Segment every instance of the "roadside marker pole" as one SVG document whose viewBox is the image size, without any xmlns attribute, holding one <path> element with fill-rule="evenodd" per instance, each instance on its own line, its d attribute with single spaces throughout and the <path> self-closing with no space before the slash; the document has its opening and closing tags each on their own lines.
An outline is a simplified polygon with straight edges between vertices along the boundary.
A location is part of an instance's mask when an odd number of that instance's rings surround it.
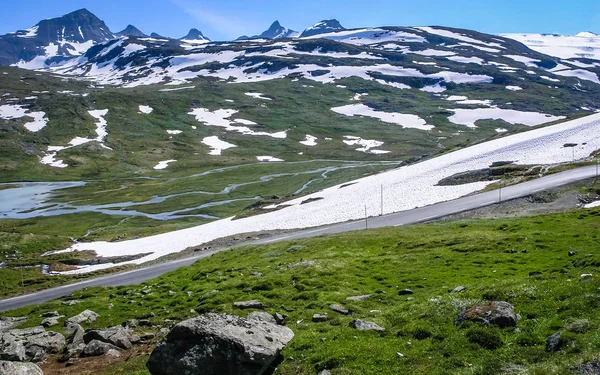
<svg viewBox="0 0 600 375">
<path fill-rule="evenodd" d="M 368 229 L 368 223 L 367 208 L 366 203 L 365 205 L 365 229 Z"/>
<path fill-rule="evenodd" d="M 500 181 L 499 196 L 499 202 L 497 203 L 501 204 L 502 200 L 502 178 Z"/>
</svg>

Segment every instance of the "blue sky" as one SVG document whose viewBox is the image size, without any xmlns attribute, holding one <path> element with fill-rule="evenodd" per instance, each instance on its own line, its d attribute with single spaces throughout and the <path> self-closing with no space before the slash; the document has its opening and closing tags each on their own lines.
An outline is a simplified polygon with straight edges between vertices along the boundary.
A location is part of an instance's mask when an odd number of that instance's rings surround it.
<svg viewBox="0 0 600 375">
<path fill-rule="evenodd" d="M 212 40 L 225 40 L 235 38 L 243 34 L 252 35 L 262 32 L 277 18 L 284 26 L 300 31 L 322 19 L 336 18 L 347 28 L 370 26 L 410 26 L 439 25 L 471 29 L 489 33 L 552 33 L 573 34 L 583 31 L 590 31 L 600 34 L 600 0 L 409 0 L 372 0 L 368 1 L 322 0 L 283 1 L 279 0 L 51 0 L 25 0 L 11 1 L 5 0 L 1 6 L 0 19 L 0 34 L 30 27 L 45 18 L 52 18 L 85 7 L 104 20 L 113 32 L 121 31 L 130 22 L 146 33 L 154 32 L 171 37 L 183 37 L 192 26 L 199 29 Z"/>
</svg>

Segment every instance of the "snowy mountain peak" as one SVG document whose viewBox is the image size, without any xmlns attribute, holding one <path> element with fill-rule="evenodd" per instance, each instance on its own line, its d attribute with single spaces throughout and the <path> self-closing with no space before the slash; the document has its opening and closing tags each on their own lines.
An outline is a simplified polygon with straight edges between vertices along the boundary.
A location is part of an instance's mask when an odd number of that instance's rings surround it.
<svg viewBox="0 0 600 375">
<path fill-rule="evenodd" d="M 134 26 L 130 24 L 125 28 L 125 29 L 117 33 L 116 34 L 116 35 L 121 36 L 127 36 L 142 37 L 146 37 L 148 36 Z"/>
<path fill-rule="evenodd" d="M 346 30 L 340 23 L 337 19 L 332 19 L 328 20 L 324 20 L 306 29 L 299 37 L 307 37 L 327 33 L 344 30 Z"/>
<path fill-rule="evenodd" d="M 592 32 L 581 32 L 575 35 L 578 37 L 591 38 L 596 38 L 600 35 L 598 35 Z"/>
<path fill-rule="evenodd" d="M 270 28 L 259 35 L 255 38 L 268 39 L 272 39 L 291 38 L 296 37 L 300 34 L 293 30 L 284 27 L 278 22 L 280 21 L 275 21 L 270 27 Z"/>
<path fill-rule="evenodd" d="M 4 52 L 0 57 L 0 65 L 7 65 L 19 63 L 21 67 L 33 60 L 32 68 L 44 66 L 46 60 L 56 57 L 65 57 L 81 55 L 88 49 L 95 44 L 107 41 L 116 37 L 104 22 L 86 9 L 80 9 L 60 17 L 42 20 L 36 25 L 28 29 L 15 32 L 0 36 L 0 51 Z"/>
<path fill-rule="evenodd" d="M 179 39 L 182 40 L 205 41 L 210 41 L 210 39 L 206 38 L 203 34 L 202 32 L 195 28 L 192 28 L 187 35 Z"/>
<path fill-rule="evenodd" d="M 43 20 L 36 25 L 37 29 L 36 37 L 40 39 L 44 42 L 66 41 L 83 43 L 91 40 L 95 42 L 102 42 L 113 38 L 114 36 L 105 23 L 86 9 L 81 9 L 57 18 Z"/>
</svg>

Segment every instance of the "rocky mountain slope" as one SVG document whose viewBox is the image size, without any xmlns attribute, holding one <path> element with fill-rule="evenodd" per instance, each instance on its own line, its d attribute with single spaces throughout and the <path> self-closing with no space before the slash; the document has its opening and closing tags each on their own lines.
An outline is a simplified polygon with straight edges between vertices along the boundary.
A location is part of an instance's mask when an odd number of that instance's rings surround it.
<svg viewBox="0 0 600 375">
<path fill-rule="evenodd" d="M 0 36 L 0 65 L 6 65 L 19 63 L 21 67 L 30 68 L 43 67 L 46 60 L 56 56 L 77 56 L 82 54 L 95 44 L 107 41 L 115 37 L 104 22 L 86 9 L 82 9 L 57 18 L 43 20 L 31 28 Z"/>
</svg>

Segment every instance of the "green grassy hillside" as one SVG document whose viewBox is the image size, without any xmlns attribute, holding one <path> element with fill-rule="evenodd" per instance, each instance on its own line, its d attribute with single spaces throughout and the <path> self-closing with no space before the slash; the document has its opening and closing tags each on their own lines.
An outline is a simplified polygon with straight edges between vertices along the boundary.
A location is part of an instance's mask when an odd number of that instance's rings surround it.
<svg viewBox="0 0 600 375">
<path fill-rule="evenodd" d="M 596 329 L 600 324 L 600 285 L 596 274 L 600 266 L 600 208 L 526 218 L 462 221 L 358 232 L 262 246 L 244 247 L 218 254 L 185 268 L 137 286 L 83 290 L 69 297 L 84 302 L 68 307 L 57 301 L 9 312 L 11 316 L 29 315 L 31 325 L 40 324 L 40 312 L 56 310 L 68 317 L 88 308 L 100 313 L 101 319 L 85 328 L 114 326 L 127 319 L 155 315 L 150 321 L 161 326 L 165 319 L 183 320 L 207 311 L 226 312 L 245 316 L 248 312 L 233 308 L 233 301 L 257 299 L 265 303 L 268 312 L 288 315 L 287 324 L 297 335 L 283 352 L 285 359 L 277 374 L 315 374 L 318 370 L 331 369 L 333 375 L 399 373 L 422 374 L 570 374 L 580 364 L 595 359 L 600 348 L 600 338 Z M 456 327 L 453 322 L 460 311 L 474 302 L 501 300 L 513 304 L 520 317 L 516 328 L 501 329 L 474 325 Z M 126 364 L 118 363 L 105 368 L 105 373 L 147 374 L 143 366 L 148 354 L 139 354 Z M 354 318 L 372 321 L 386 328 L 385 334 L 354 331 L 348 324 Z M 562 332 L 563 345 L 557 353 L 545 351 L 545 338 L 558 331 Z M 327 307 L 335 302 L 353 310 L 352 316 L 339 315 Z M 327 313 L 328 322 L 315 323 L 310 320 L 314 313 Z M 372 294 L 368 301 L 349 302 L 347 296 Z M 580 282 L 580 274 L 595 274 L 591 282 Z M 448 292 L 461 284 L 468 289 L 455 295 Z M 397 295 L 405 287 L 414 290 L 414 295 Z M 203 294 L 214 290 L 219 291 L 202 299 Z"/>
</svg>

